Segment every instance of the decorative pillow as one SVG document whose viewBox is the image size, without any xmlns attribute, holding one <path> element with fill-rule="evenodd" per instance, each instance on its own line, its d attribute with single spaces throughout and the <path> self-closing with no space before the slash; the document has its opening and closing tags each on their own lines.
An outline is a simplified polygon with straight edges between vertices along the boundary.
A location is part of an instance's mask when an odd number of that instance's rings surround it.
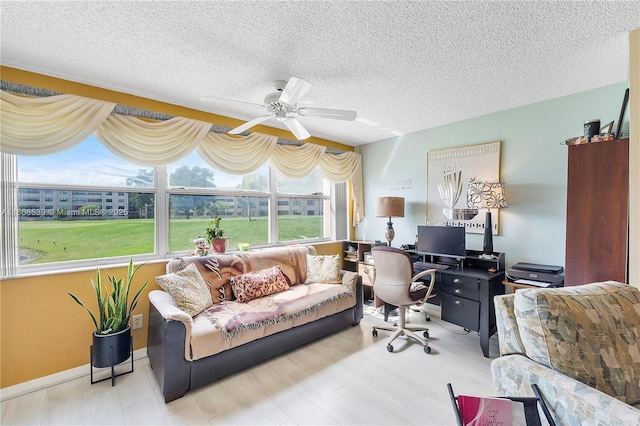
<svg viewBox="0 0 640 426">
<path fill-rule="evenodd" d="M 307 277 L 305 283 L 332 283 L 337 284 L 342 283 L 339 266 L 339 255 L 311 255 L 307 254 Z"/>
<path fill-rule="evenodd" d="M 609 281 L 559 289 L 529 290 L 517 290 L 514 300 L 514 309 L 522 342 L 528 357 L 629 404 L 640 403 L 640 365 L 638 361 L 640 334 L 640 290 L 626 284 Z"/>
<path fill-rule="evenodd" d="M 209 287 L 199 272 L 195 264 L 189 264 L 186 268 L 180 271 L 155 278 L 157 282 L 163 290 L 170 294 L 180 309 L 193 317 L 213 305 Z"/>
<path fill-rule="evenodd" d="M 280 292 L 289 289 L 289 281 L 278 265 L 273 267 L 236 276 L 230 277 L 230 283 L 237 302 L 247 302 L 251 300 Z"/>
</svg>

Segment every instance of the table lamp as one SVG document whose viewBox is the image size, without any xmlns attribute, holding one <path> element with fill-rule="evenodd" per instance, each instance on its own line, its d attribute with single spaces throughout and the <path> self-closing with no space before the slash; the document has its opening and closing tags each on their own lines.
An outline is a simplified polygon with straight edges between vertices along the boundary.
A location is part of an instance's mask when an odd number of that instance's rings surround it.
<svg viewBox="0 0 640 426">
<path fill-rule="evenodd" d="M 477 209 L 487 209 L 485 218 L 483 254 L 493 254 L 492 226 L 491 213 L 490 209 L 498 209 L 507 207 L 504 191 L 504 183 L 496 182 L 491 182 L 473 181 L 469 183 L 467 197 L 467 204 L 468 208 Z"/>
<path fill-rule="evenodd" d="M 395 236 L 395 232 L 393 228 L 393 224 L 391 220 L 392 217 L 404 217 L 404 203 L 405 199 L 402 197 L 380 197 L 376 199 L 376 217 L 388 217 L 387 227 L 385 231 L 385 237 L 387 240 L 387 245 L 391 247 L 391 242 Z"/>
</svg>

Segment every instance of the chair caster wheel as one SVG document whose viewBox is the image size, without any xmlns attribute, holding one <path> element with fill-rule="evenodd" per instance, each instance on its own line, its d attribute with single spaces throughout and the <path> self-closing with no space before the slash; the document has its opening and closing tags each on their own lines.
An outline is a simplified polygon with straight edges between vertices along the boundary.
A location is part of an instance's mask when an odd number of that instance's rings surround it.
<svg viewBox="0 0 640 426">
<path fill-rule="evenodd" d="M 465 327 L 464 330 L 464 331 L 468 333 L 469 331 L 470 333 L 470 329 Z"/>
<path fill-rule="evenodd" d="M 423 333 L 423 337 L 428 338 L 429 338 L 429 333 L 428 331 L 424 331 Z"/>
<path fill-rule="evenodd" d="M 431 321 L 431 319 L 429 315 L 426 315 L 425 317 L 425 321 Z"/>
<path fill-rule="evenodd" d="M 393 352 L 394 350 L 393 346 L 390 344 L 388 344 L 387 347 L 388 352 Z"/>
<path fill-rule="evenodd" d="M 376 329 L 373 329 L 372 332 L 373 337 L 377 337 L 378 333 Z"/>
<path fill-rule="evenodd" d="M 431 352 L 431 348 L 429 346 L 425 346 L 424 348 L 424 352 L 427 354 L 430 354 Z"/>
</svg>

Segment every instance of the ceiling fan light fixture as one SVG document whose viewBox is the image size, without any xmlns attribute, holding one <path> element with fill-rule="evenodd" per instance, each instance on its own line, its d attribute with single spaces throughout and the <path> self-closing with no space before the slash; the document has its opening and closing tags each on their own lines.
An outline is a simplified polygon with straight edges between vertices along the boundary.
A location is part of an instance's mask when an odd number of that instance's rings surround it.
<svg viewBox="0 0 640 426">
<path fill-rule="evenodd" d="M 358 116 L 355 111 L 307 107 L 298 109 L 297 104 L 298 100 L 311 88 L 312 84 L 303 79 L 292 77 L 286 82 L 282 80 L 277 80 L 273 82 L 273 86 L 277 91 L 266 95 L 262 106 L 256 105 L 266 110 L 269 114 L 253 119 L 229 131 L 228 134 L 239 134 L 258 124 L 262 123 L 273 117 L 279 122 L 284 124 L 293 134 L 299 140 L 303 140 L 311 136 L 301 123 L 296 119 L 294 115 L 308 117 L 312 117 L 353 121 Z M 206 100 L 210 98 L 203 97 L 202 100 Z"/>
<path fill-rule="evenodd" d="M 264 101 L 264 105 L 274 104 L 278 102 L 281 95 L 281 92 L 274 92 L 265 96 Z"/>
</svg>

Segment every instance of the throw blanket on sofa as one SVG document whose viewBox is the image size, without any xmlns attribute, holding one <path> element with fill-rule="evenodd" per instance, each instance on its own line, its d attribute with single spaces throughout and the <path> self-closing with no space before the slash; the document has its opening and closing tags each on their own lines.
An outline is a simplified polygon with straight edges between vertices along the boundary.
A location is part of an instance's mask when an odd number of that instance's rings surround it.
<svg viewBox="0 0 640 426">
<path fill-rule="evenodd" d="M 306 264 L 306 254 L 316 254 L 312 246 L 289 246 L 280 248 L 275 248 L 262 251 L 257 256 L 255 252 L 242 252 L 219 254 L 203 257 L 187 257 L 176 259 L 178 263 L 178 270 L 183 270 L 189 263 L 195 263 L 200 273 L 211 290 L 212 299 L 214 304 L 235 300 L 229 281 L 230 277 L 240 275 L 252 271 L 262 270 L 278 265 L 289 280 L 292 286 L 304 283 L 307 277 Z"/>
<path fill-rule="evenodd" d="M 342 285 L 322 284 L 304 284 L 290 287 L 290 289 L 268 297 L 258 298 L 245 303 L 240 303 L 232 301 L 215 304 L 201 314 L 208 318 L 211 323 L 219 328 L 225 340 L 229 340 L 243 330 L 250 329 L 255 329 L 299 318 L 333 301 L 352 295 L 352 291 L 347 287 Z"/>
</svg>

